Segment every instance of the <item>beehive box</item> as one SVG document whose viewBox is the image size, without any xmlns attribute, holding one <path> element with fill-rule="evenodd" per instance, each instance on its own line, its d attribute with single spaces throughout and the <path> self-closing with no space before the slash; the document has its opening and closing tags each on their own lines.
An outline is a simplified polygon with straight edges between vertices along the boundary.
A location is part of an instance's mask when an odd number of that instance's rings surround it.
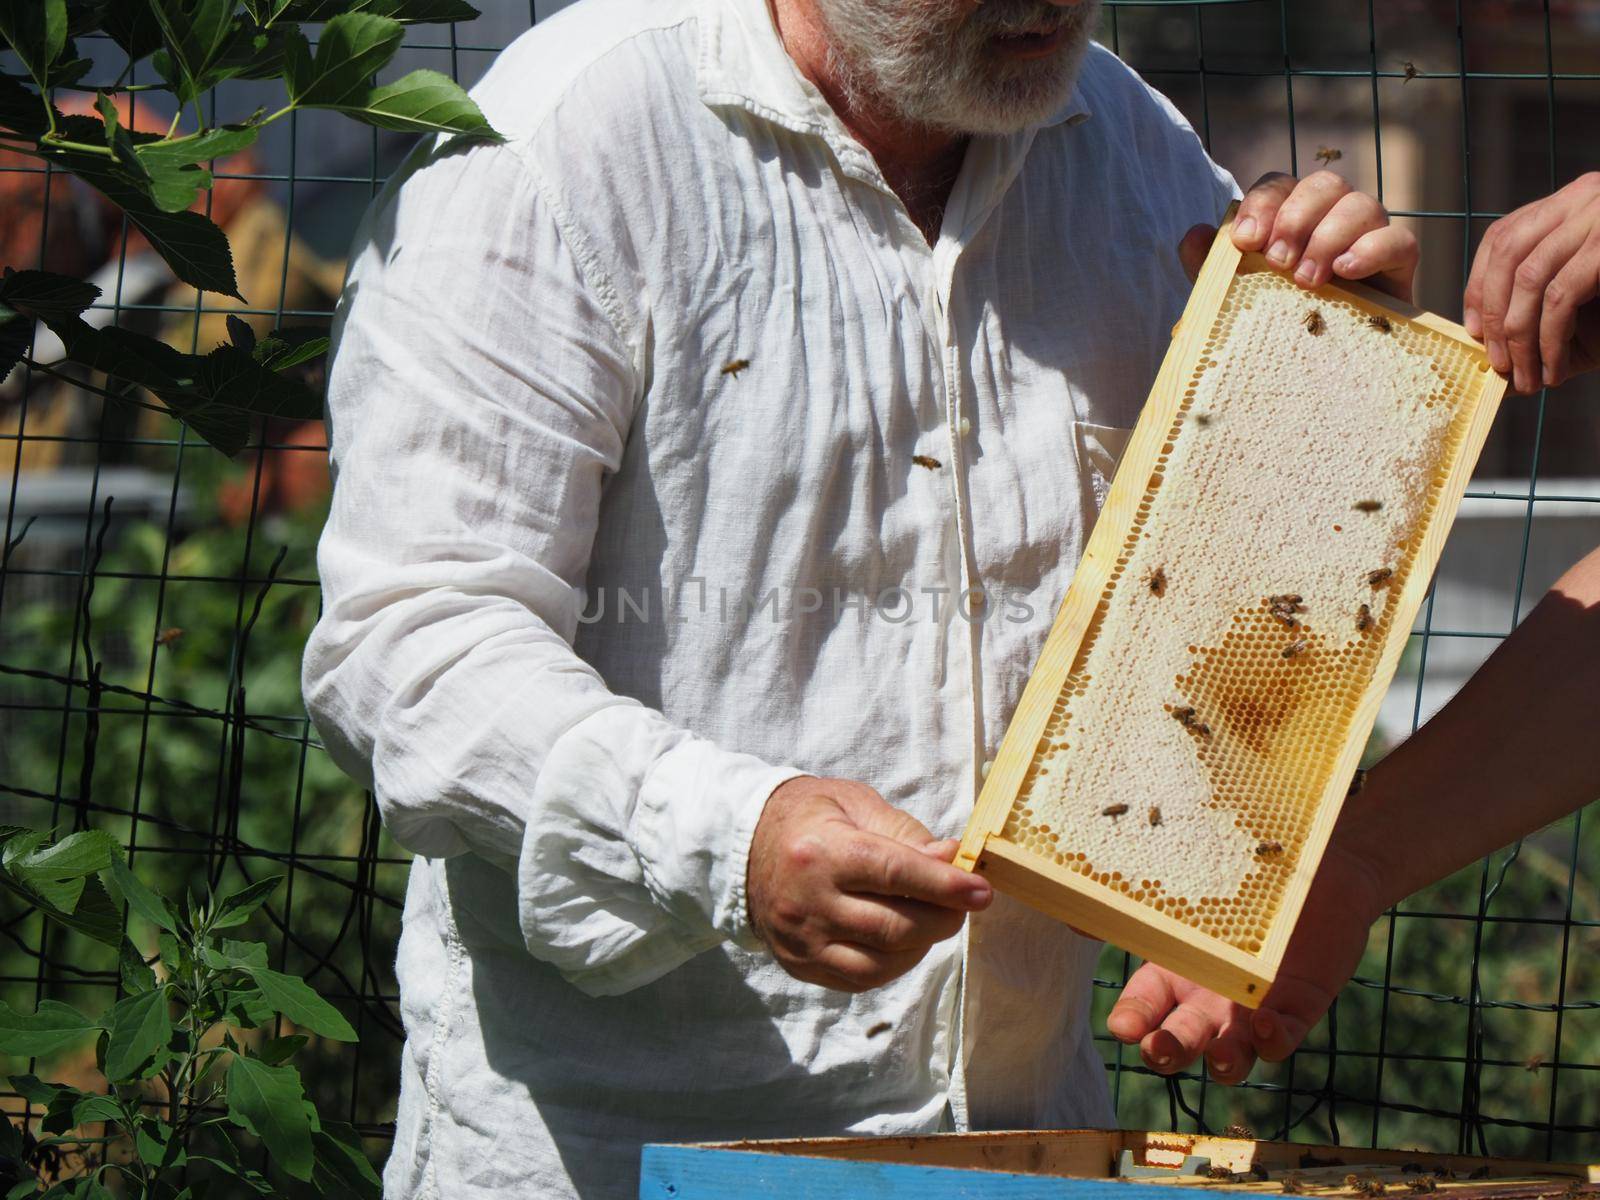
<svg viewBox="0 0 1600 1200">
<path fill-rule="evenodd" d="M 1505 386 L 1463 328 L 1360 287 L 1327 287 L 1310 294 L 1231 242 L 1231 222 L 1213 244 L 1060 611 L 985 784 L 956 860 L 1005 892 L 1252 1007 L 1271 984 Z"/>
<path fill-rule="evenodd" d="M 1196 1200 L 1196 1192 L 1217 1191 L 1299 1196 L 1325 1200 L 1568 1200 L 1600 1197 L 1600 1165 L 1540 1163 L 1405 1151 L 1369 1150 L 1174 1133 L 1099 1130 L 935 1135 L 877 1139 L 841 1138 L 645 1147 L 641 1167 L 640 1200 L 916 1200 Z"/>
</svg>

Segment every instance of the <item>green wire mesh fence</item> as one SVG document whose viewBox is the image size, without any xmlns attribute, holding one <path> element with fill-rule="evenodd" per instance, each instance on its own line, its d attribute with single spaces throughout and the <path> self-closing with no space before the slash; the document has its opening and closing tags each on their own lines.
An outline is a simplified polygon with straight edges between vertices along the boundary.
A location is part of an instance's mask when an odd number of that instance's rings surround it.
<svg viewBox="0 0 1600 1200">
<path fill-rule="evenodd" d="M 322 427 L 271 421 L 232 463 L 173 424 L 19 367 L 0 388 L 0 485 L 6 494 L 0 586 L 0 823 L 108 828 L 164 890 L 285 873 L 288 882 L 261 918 L 281 969 L 301 974 L 351 1016 L 361 1042 L 321 1049 L 301 1067 L 321 1112 L 355 1122 L 381 1158 L 393 1115 L 401 1034 L 392 962 L 408 865 L 365 796 L 331 766 L 305 716 L 298 693 L 299 652 L 319 610 L 313 550 L 327 504 Z M 1424 243 L 1421 303 L 1456 316 L 1471 252 L 1492 219 L 1600 163 L 1600 5 L 1591 0 L 1112 2 L 1100 36 L 1180 106 L 1211 150 L 1245 185 L 1264 170 L 1333 168 L 1381 196 Z M 1594 815 L 1579 814 L 1409 900 L 1376 925 L 1358 976 L 1294 1060 L 1258 1069 L 1246 1088 L 1220 1089 L 1195 1072 L 1170 1081 L 1144 1070 L 1135 1053 L 1100 1035 L 1123 1125 L 1148 1128 L 1250 1126 L 1259 1135 L 1556 1158 L 1589 1155 L 1600 1128 L 1600 888 Z M 354 221 L 408 144 L 322 113 L 300 113 L 220 169 L 208 210 L 231 236 L 245 305 L 177 286 L 138 240 L 60 175 L 0 152 L 0 262 L 80 271 L 103 285 L 96 317 L 160 335 L 184 351 L 216 345 L 228 313 L 267 328 L 327 325 Z M 1374 757 L 1438 708 L 1569 563 L 1600 542 L 1600 386 L 1585 379 L 1533 398 L 1507 402 L 1378 728 Z M 0 908 L 0 998 L 24 1009 L 49 996 L 97 1008 L 117 986 L 116 961 L 6 900 Z M 488 0 L 478 21 L 412 28 L 394 71 L 433 66 L 470 85 L 507 41 L 557 6 Z M 1097 1027 L 1134 962 L 1108 947 L 1096 995 Z M 204 102 L 227 113 L 255 106 L 252 84 L 232 80 Z M 136 92 L 127 121 L 167 122 L 171 112 L 140 112 Z M 122 67 L 109 43 L 92 49 L 113 74 Z"/>
</svg>

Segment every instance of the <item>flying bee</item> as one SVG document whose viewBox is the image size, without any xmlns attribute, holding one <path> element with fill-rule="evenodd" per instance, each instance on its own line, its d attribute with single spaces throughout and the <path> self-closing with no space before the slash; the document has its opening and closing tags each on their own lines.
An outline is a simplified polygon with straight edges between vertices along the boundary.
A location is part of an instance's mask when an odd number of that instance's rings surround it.
<svg viewBox="0 0 1600 1200">
<path fill-rule="evenodd" d="M 1313 336 L 1319 336 L 1323 334 L 1326 328 L 1325 321 L 1319 309 L 1313 309 L 1307 314 L 1302 323 L 1307 331 Z"/>
<path fill-rule="evenodd" d="M 1374 513 L 1380 511 L 1384 506 L 1382 500 L 1368 499 L 1356 501 L 1352 506 L 1354 510 L 1365 513 Z"/>
<path fill-rule="evenodd" d="M 1208 413 L 1197 413 L 1194 418 L 1197 425 L 1203 428 L 1208 427 L 1214 418 Z"/>
<path fill-rule="evenodd" d="M 1370 571 L 1366 578 L 1367 583 L 1375 589 L 1386 585 L 1392 580 L 1394 573 L 1393 568 L 1384 567 Z"/>
<path fill-rule="evenodd" d="M 749 359 L 739 358 L 729 362 L 720 369 L 720 374 L 737 378 L 740 373 L 751 365 Z"/>
<path fill-rule="evenodd" d="M 1385 315 L 1379 314 L 1372 314 L 1367 319 L 1367 324 L 1372 328 L 1383 333 L 1388 333 L 1392 332 L 1392 323 Z"/>
<path fill-rule="evenodd" d="M 1258 857 L 1272 857 L 1283 854 L 1283 846 L 1278 841 L 1264 841 L 1259 842 L 1255 852 Z"/>
<path fill-rule="evenodd" d="M 1292 659 L 1304 654 L 1307 648 L 1307 642 L 1303 639 L 1298 639 L 1284 647 L 1281 652 L 1283 659 Z"/>
<path fill-rule="evenodd" d="M 1160 808 L 1156 806 L 1151 806 L 1148 811 L 1148 822 L 1151 827 L 1156 827 L 1162 825 L 1162 818 Z"/>
<path fill-rule="evenodd" d="M 1342 158 L 1342 151 L 1334 147 L 1323 146 L 1318 149 L 1315 156 L 1317 159 L 1325 164 L 1330 164 Z"/>
<path fill-rule="evenodd" d="M 1167 587 L 1167 578 L 1163 566 L 1157 566 L 1148 578 L 1147 585 L 1151 594 L 1159 598 L 1163 596 Z"/>
<path fill-rule="evenodd" d="M 185 630 L 179 627 L 171 627 L 161 631 L 155 638 L 155 645 L 160 646 L 170 646 L 184 636 Z"/>
<path fill-rule="evenodd" d="M 1353 775 L 1347 791 L 1347 799 L 1360 793 L 1364 787 L 1368 771 L 1362 768 L 1357 768 Z"/>
<path fill-rule="evenodd" d="M 1101 815 L 1115 818 L 1125 814 L 1128 810 L 1129 806 L 1125 803 L 1115 803 L 1104 807 L 1101 811 Z"/>
<path fill-rule="evenodd" d="M 1419 72 L 1417 67 L 1413 61 L 1409 60 L 1405 60 L 1402 64 L 1404 76 L 1403 83 L 1408 83 L 1419 76 Z"/>
<path fill-rule="evenodd" d="M 892 1027 L 892 1023 L 888 1021 L 882 1021 L 875 1024 L 866 1031 L 865 1036 L 869 1040 L 891 1031 Z"/>
<path fill-rule="evenodd" d="M 1363 633 L 1370 631 L 1376 625 L 1371 610 L 1370 605 L 1363 603 L 1359 607 L 1356 617 L 1355 623 L 1357 631 Z"/>
<path fill-rule="evenodd" d="M 1536 1052 L 1528 1057 L 1524 1063 L 1524 1069 L 1532 1074 L 1536 1072 L 1545 1064 L 1544 1054 Z"/>
<path fill-rule="evenodd" d="M 942 466 L 941 462 L 937 459 L 927 455 L 918 454 L 912 456 L 912 460 L 915 465 L 930 470 L 939 470 Z"/>
</svg>

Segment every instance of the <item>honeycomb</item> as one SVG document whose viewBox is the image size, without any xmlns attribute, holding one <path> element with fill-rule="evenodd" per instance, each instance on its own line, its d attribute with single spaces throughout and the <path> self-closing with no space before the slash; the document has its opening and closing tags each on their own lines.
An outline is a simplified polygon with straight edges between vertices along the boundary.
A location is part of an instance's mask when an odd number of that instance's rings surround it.
<svg viewBox="0 0 1600 1200">
<path fill-rule="evenodd" d="M 1312 826 L 1387 640 L 1395 635 L 1394 612 L 1472 415 L 1481 362 L 1465 346 L 1418 323 L 1378 316 L 1338 296 L 1309 295 L 1269 270 L 1236 275 L 1195 366 L 1121 549 L 1007 818 L 1002 837 L 1224 943 L 1259 954 Z"/>
</svg>

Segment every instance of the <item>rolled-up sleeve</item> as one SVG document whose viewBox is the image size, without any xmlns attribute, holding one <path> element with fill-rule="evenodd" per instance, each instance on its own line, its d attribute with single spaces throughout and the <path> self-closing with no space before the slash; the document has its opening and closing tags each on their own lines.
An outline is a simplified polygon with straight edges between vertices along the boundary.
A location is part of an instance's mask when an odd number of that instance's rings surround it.
<svg viewBox="0 0 1600 1200">
<path fill-rule="evenodd" d="M 529 950 L 589 992 L 619 992 L 646 983 L 724 938 L 753 947 L 743 890 L 749 840 L 771 789 L 802 772 L 718 746 L 674 725 L 658 712 L 617 694 L 572 650 L 604 481 L 618 467 L 642 390 L 641 351 L 627 342 L 606 302 L 609 285 L 574 249 L 515 144 L 419 151 L 366 219 L 341 303 L 328 403 L 335 494 L 318 556 L 325 608 L 307 647 L 302 678 L 307 706 L 335 762 L 374 791 L 388 829 L 402 846 L 430 858 L 470 852 L 517 874 L 520 924 Z"/>
</svg>

